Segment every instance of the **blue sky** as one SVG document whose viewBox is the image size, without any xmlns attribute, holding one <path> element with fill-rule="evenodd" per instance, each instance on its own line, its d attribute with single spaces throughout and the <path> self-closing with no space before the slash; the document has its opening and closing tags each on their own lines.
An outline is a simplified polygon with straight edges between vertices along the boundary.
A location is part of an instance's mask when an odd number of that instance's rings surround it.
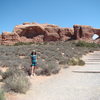
<svg viewBox="0 0 100 100">
<path fill-rule="evenodd" d="M 74 24 L 89 25 L 94 26 L 92 27 L 100 28 L 100 0 L 0 0 L 0 33 L 2 33 L 2 31 L 6 31 L 11 32 L 15 26 L 16 25 L 22 24 L 24 22 L 29 22 L 46 23 L 58 25 L 62 27 L 73 27 Z"/>
</svg>

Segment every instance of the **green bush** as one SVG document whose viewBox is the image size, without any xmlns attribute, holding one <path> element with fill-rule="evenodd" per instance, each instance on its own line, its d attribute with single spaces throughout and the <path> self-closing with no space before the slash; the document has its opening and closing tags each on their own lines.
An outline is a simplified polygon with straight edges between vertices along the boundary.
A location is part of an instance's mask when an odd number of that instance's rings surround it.
<svg viewBox="0 0 100 100">
<path fill-rule="evenodd" d="M 86 64 L 85 63 L 83 60 L 79 59 L 78 64 L 78 65 L 82 66 Z"/>
<path fill-rule="evenodd" d="M 26 42 L 28 43 L 22 42 L 18 42 L 14 44 L 14 46 L 25 45 L 30 45 L 34 43 L 32 42 Z"/>
<path fill-rule="evenodd" d="M 75 59 L 73 58 L 68 60 L 68 65 L 77 65 L 77 62 L 79 62 Z"/>
<path fill-rule="evenodd" d="M 4 95 L 4 91 L 2 90 L 0 90 L 0 100 L 6 100 Z"/>
<path fill-rule="evenodd" d="M 4 85 L 5 90 L 10 91 L 19 92 L 20 93 L 24 93 L 29 89 L 30 83 L 28 80 L 28 78 L 27 78 L 25 73 L 23 73 L 25 72 L 21 70 L 16 68 L 12 69 L 14 68 L 12 68 L 7 71 L 8 72 L 3 73 L 2 77 L 3 77 L 5 85 L 5 87 Z"/>
<path fill-rule="evenodd" d="M 86 63 L 84 61 L 79 58 L 72 58 L 68 60 L 68 65 L 78 65 L 82 66 Z"/>
<path fill-rule="evenodd" d="M 93 43 L 89 43 L 84 41 L 78 41 L 76 44 L 76 46 L 83 47 L 96 47 L 94 48 L 99 47 L 100 47 L 100 44 Z"/>
</svg>

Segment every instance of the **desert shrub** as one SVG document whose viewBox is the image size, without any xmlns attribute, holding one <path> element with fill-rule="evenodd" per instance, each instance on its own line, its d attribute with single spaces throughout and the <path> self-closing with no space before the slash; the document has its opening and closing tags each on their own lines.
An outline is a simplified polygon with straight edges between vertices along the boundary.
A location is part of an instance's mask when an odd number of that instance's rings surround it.
<svg viewBox="0 0 100 100">
<path fill-rule="evenodd" d="M 0 100 L 6 100 L 4 95 L 4 91 L 0 89 Z"/>
<path fill-rule="evenodd" d="M 48 45 L 50 43 L 45 41 L 43 44 L 44 45 Z"/>
<path fill-rule="evenodd" d="M 21 64 L 17 61 L 19 60 L 11 60 L 11 59 L 7 61 L 6 59 L 4 63 L 3 61 L 1 66 L 4 67 L 13 67 L 13 66 L 17 67 Z"/>
<path fill-rule="evenodd" d="M 72 58 L 68 60 L 68 65 L 78 65 L 82 66 L 86 63 L 84 61 L 79 58 Z"/>
<path fill-rule="evenodd" d="M 83 47 L 96 47 L 94 48 L 99 47 L 100 47 L 100 44 L 93 43 L 89 43 L 84 41 L 78 41 L 76 44 L 76 46 Z"/>
<path fill-rule="evenodd" d="M 31 73 L 30 74 L 31 70 L 30 72 L 31 66 L 31 59 L 23 59 L 21 64 L 22 68 L 26 74 L 30 75 Z"/>
<path fill-rule="evenodd" d="M 52 61 L 48 62 L 48 71 L 51 73 L 55 74 L 59 72 L 60 68 L 58 63 L 55 62 L 57 61 Z"/>
<path fill-rule="evenodd" d="M 72 58 L 68 60 L 68 65 L 77 65 L 77 61 L 78 62 L 75 58 Z"/>
<path fill-rule="evenodd" d="M 46 62 L 41 59 L 38 59 L 38 69 L 36 70 L 36 74 L 39 75 L 48 75 L 47 64 Z"/>
<path fill-rule="evenodd" d="M 21 75 L 26 76 L 24 72 L 24 71 L 21 70 L 15 67 L 11 68 L 13 67 L 9 68 L 6 72 L 2 73 L 2 78 L 5 79 L 9 77 L 15 75 L 13 74 L 18 74 L 20 76 Z"/>
<path fill-rule="evenodd" d="M 14 46 L 25 45 L 30 45 L 34 43 L 32 42 L 27 42 L 29 43 L 22 42 L 18 42 L 14 44 Z"/>
<path fill-rule="evenodd" d="M 30 85 L 28 80 L 25 76 L 21 75 L 19 76 L 18 74 L 14 74 L 14 75 L 9 77 L 4 81 L 5 83 L 5 87 L 7 91 L 14 91 L 15 92 L 24 93 L 28 90 Z"/>
<path fill-rule="evenodd" d="M 85 63 L 83 60 L 79 59 L 78 64 L 78 65 L 82 66 L 86 64 Z"/>
<path fill-rule="evenodd" d="M 21 93 L 25 93 L 29 88 L 30 84 L 27 77 L 26 76 L 26 75 L 22 70 L 14 68 L 15 69 L 10 69 L 6 72 L 3 74 L 3 76 L 5 84 L 4 89 L 7 91 L 12 91 Z"/>
<path fill-rule="evenodd" d="M 66 65 L 67 63 L 67 59 L 65 60 L 59 61 L 59 64 L 62 65 Z"/>
<path fill-rule="evenodd" d="M 42 61 L 40 58 L 38 61 L 38 67 L 39 67 L 36 72 L 38 75 L 49 75 L 58 73 L 60 69 L 59 64 L 58 65 L 55 61 L 51 61 L 45 62 L 47 61 Z"/>
</svg>

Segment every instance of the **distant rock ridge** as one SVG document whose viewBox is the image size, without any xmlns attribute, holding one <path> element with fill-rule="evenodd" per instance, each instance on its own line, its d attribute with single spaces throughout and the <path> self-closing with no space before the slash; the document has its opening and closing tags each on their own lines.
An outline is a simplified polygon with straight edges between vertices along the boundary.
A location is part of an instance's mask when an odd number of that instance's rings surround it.
<svg viewBox="0 0 100 100">
<path fill-rule="evenodd" d="M 74 40 L 84 40 L 88 42 L 92 42 L 93 41 L 92 38 L 93 35 L 96 34 L 100 36 L 100 29 L 92 28 L 91 26 L 81 25 L 74 25 L 73 28 L 63 28 L 56 25 L 49 24 L 45 24 L 31 23 L 26 22 L 21 25 L 19 25 L 15 26 L 13 32 L 3 32 L 0 36 L 0 44 L 7 45 L 12 45 L 18 42 L 42 42 L 57 41 L 64 41 L 76 39 Z M 96 42 L 100 42 L 99 40 L 96 40 Z"/>
</svg>

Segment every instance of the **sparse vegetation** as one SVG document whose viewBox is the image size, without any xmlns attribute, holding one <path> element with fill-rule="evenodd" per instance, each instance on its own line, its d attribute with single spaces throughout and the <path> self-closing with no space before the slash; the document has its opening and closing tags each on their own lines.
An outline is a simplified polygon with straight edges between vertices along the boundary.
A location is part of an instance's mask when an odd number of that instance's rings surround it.
<svg viewBox="0 0 100 100">
<path fill-rule="evenodd" d="M 22 76 L 18 76 L 17 74 L 13 74 L 15 75 L 9 77 L 4 81 L 5 83 L 5 87 L 7 90 L 8 91 L 12 91 L 22 93 L 26 93 L 27 89 L 28 90 L 30 85 L 29 84 L 28 79 L 24 76 L 20 75 Z"/>
<path fill-rule="evenodd" d="M 78 41 L 76 44 L 76 46 L 83 47 L 94 47 L 95 48 L 100 47 L 100 44 L 93 43 L 89 43 L 84 41 Z"/>
<path fill-rule="evenodd" d="M 48 67 L 47 68 L 50 74 L 51 73 L 52 75 L 52 73 L 55 74 L 59 72 L 60 68 L 58 63 L 54 61 L 50 61 L 48 64 Z"/>
<path fill-rule="evenodd" d="M 85 63 L 83 60 L 79 59 L 78 64 L 78 65 L 82 66 L 86 64 Z"/>
<path fill-rule="evenodd" d="M 78 59 L 72 58 L 68 60 L 68 65 L 77 65 L 78 61 L 76 60 Z"/>
<path fill-rule="evenodd" d="M 56 61 L 60 64 L 66 65 L 67 64 L 69 60 L 68 59 L 81 57 L 82 55 L 95 50 L 99 50 L 100 48 L 96 46 L 91 46 L 96 44 L 92 44 L 88 49 L 87 44 L 89 45 L 91 43 L 86 43 L 82 41 L 80 41 L 76 43 L 76 41 L 72 41 L 62 42 L 57 41 L 57 42 L 41 43 L 42 44 L 37 43 L 36 45 L 36 43 L 32 45 L 27 45 L 11 46 L 2 46 L 1 44 L 0 49 L 0 65 L 1 67 L 5 66 L 10 67 L 19 67 L 19 65 L 22 69 L 23 67 L 26 72 L 29 72 L 31 63 L 30 57 L 29 56 L 33 49 L 34 51 L 34 48 L 37 52 L 38 57 L 41 57 L 38 59 L 38 66 L 42 68 L 39 69 L 43 69 L 42 66 L 48 65 L 50 61 L 55 61 L 56 63 Z M 44 59 L 46 63 L 46 64 L 43 65 L 42 60 Z M 24 56 L 23 60 L 22 58 L 21 60 L 20 56 Z M 39 60 L 39 59 L 41 59 L 41 63 Z M 20 42 L 19 44 L 21 44 Z M 85 45 L 87 46 L 84 46 Z"/>
<path fill-rule="evenodd" d="M 29 45 L 34 43 L 32 42 L 25 42 L 27 43 L 23 42 L 18 42 L 14 44 L 14 46 L 25 45 Z"/>
<path fill-rule="evenodd" d="M 18 74 L 20 76 L 21 75 L 26 76 L 24 72 L 24 71 L 21 70 L 16 67 L 11 68 L 13 67 L 9 68 L 6 72 L 2 73 L 3 80 L 4 79 L 5 79 L 9 77 L 15 75 L 13 74 Z"/>
<path fill-rule="evenodd" d="M 29 88 L 30 84 L 27 78 L 25 73 L 23 73 L 25 72 L 17 68 L 11 68 L 9 69 L 8 70 L 8 71 L 3 73 L 2 76 L 5 83 L 4 88 L 6 91 L 12 91 L 21 93 L 25 93 Z"/>
<path fill-rule="evenodd" d="M 67 59 L 63 60 L 58 63 L 61 65 L 66 65 L 67 63 Z"/>
<path fill-rule="evenodd" d="M 30 72 L 30 70 L 31 60 L 29 55 L 31 54 L 32 50 L 36 50 L 37 52 L 38 60 L 38 69 L 36 70 L 36 74 L 39 75 L 49 75 L 58 73 L 60 70 L 61 69 L 59 65 L 63 65 L 69 67 L 67 66 L 74 65 L 82 65 L 86 64 L 80 59 L 79 58 L 84 54 L 89 53 L 87 52 L 92 52 L 95 50 L 100 50 L 100 46 L 97 44 L 92 44 L 80 41 L 76 43 L 76 41 L 69 41 L 65 42 L 57 41 L 58 42 L 40 43 L 34 43 L 31 45 L 30 45 L 31 43 L 26 44 L 22 43 L 18 43 L 13 46 L 7 46 L 1 45 L 0 48 L 0 67 L 9 67 L 9 69 L 4 73 L 0 72 L 3 78 L 3 82 L 5 82 L 5 87 L 7 90 L 8 91 L 13 91 L 17 92 L 24 93 L 28 90 L 29 86 L 29 82 L 27 78 L 26 77 Z"/>
<path fill-rule="evenodd" d="M 55 74 L 59 72 L 60 68 L 58 64 L 59 63 L 57 63 L 54 61 L 50 61 L 46 63 L 47 62 L 43 61 L 40 59 L 38 62 L 39 70 L 38 68 L 36 72 L 38 76 L 39 75 L 48 75 Z"/>
</svg>

